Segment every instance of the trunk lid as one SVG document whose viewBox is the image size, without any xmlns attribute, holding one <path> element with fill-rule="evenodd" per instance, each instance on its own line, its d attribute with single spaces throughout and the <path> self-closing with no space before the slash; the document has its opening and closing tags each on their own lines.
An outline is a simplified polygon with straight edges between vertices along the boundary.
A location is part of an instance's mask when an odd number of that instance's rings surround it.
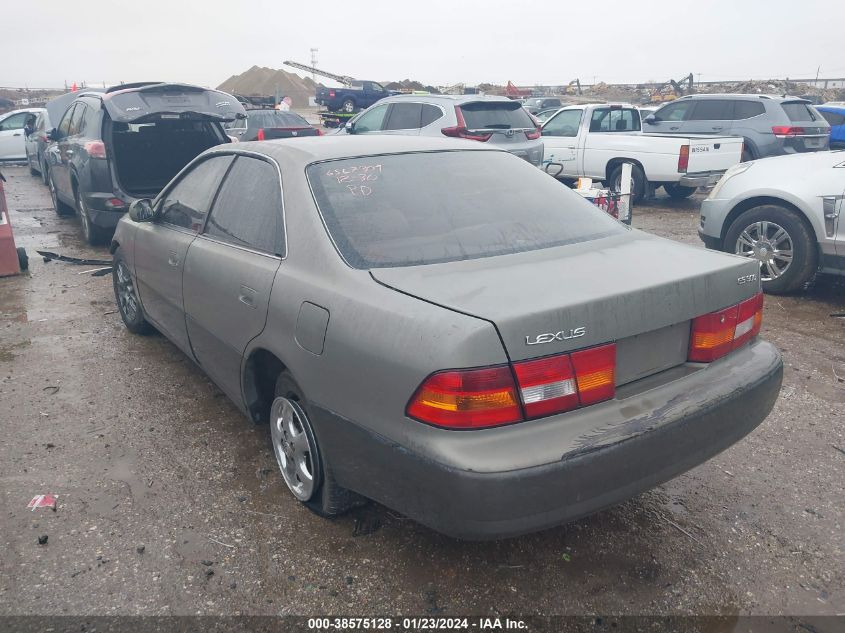
<svg viewBox="0 0 845 633">
<path fill-rule="evenodd" d="M 617 384 L 623 384 L 685 362 L 691 318 L 735 304 L 756 294 L 759 283 L 740 283 L 739 278 L 758 273 L 758 262 L 685 245 L 635 231 L 582 243 L 509 255 L 422 266 L 370 269 L 373 278 L 384 285 L 429 302 L 490 321 L 495 325 L 512 362 L 580 349 L 613 341 L 617 342 Z"/>
<path fill-rule="evenodd" d="M 541 165 L 543 157 L 543 146 L 541 138 L 529 139 L 526 134 L 535 132 L 536 126 L 524 108 L 517 101 L 482 101 L 468 102 L 458 106 L 469 134 L 480 138 L 489 137 L 485 142 L 502 148 L 536 165 Z"/>
<path fill-rule="evenodd" d="M 690 136 L 690 145 L 689 163 L 687 173 L 695 173 L 719 171 L 724 171 L 735 164 L 741 162 L 742 156 L 743 138 L 737 137 Z"/>
<path fill-rule="evenodd" d="M 180 118 L 196 120 L 210 120 L 224 122 L 246 117 L 245 110 L 235 97 L 223 92 L 185 84 L 156 83 L 106 93 L 103 97 L 104 105 L 112 121 L 126 123 L 137 123 L 156 118 Z"/>
</svg>

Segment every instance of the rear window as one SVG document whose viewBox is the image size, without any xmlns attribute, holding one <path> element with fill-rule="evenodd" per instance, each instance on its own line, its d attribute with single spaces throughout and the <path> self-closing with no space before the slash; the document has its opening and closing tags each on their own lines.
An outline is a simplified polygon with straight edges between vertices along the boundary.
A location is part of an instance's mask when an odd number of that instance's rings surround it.
<svg viewBox="0 0 845 633">
<path fill-rule="evenodd" d="M 355 158 L 311 164 L 306 172 L 320 212 L 333 240 L 344 259 L 353 267 L 361 269 L 418 265 L 473 259 L 542 249 L 595 239 L 626 230 L 614 220 L 553 179 L 523 160 L 505 152 L 461 151 L 457 152 L 431 152 Z"/>
<path fill-rule="evenodd" d="M 810 104 L 799 102 L 791 102 L 787 103 L 781 103 L 782 107 L 791 122 L 797 122 L 816 121 L 821 118 L 815 110 Z"/>
<path fill-rule="evenodd" d="M 298 114 L 288 111 L 280 111 L 269 110 L 265 111 L 248 111 L 249 128 L 269 128 L 292 127 L 310 127 L 310 124 Z"/>
<path fill-rule="evenodd" d="M 529 115 L 519 103 L 514 101 L 495 101 L 491 102 L 477 102 L 467 103 L 460 106 L 467 128 L 472 130 L 483 129 L 506 129 L 517 128 L 522 129 L 535 127 Z"/>
</svg>

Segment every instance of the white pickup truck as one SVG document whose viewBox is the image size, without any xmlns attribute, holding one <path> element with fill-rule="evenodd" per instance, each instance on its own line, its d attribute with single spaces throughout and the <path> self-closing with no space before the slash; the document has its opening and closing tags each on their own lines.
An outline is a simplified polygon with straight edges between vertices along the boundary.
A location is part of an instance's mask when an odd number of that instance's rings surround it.
<svg viewBox="0 0 845 633">
<path fill-rule="evenodd" d="M 635 106 L 621 104 L 591 104 L 564 107 L 545 121 L 541 128 L 544 145 L 544 165 L 559 163 L 564 167 L 557 177 L 563 179 L 586 177 L 606 182 L 610 187 L 618 191 L 622 163 L 632 162 L 632 196 L 634 201 L 638 201 L 661 185 L 672 198 L 686 198 L 699 187 L 714 184 L 729 167 L 741 161 L 743 141 L 742 137 L 696 136 L 684 136 L 641 133 L 641 115 Z"/>
</svg>

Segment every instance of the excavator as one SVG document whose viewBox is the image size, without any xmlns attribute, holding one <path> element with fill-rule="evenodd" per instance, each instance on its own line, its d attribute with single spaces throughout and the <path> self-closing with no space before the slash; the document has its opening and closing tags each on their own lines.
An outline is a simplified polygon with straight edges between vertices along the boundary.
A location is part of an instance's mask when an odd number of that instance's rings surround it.
<svg viewBox="0 0 845 633">
<path fill-rule="evenodd" d="M 660 103 L 672 101 L 686 94 L 692 94 L 694 91 L 694 80 L 693 75 L 691 72 L 688 76 L 684 77 L 677 81 L 670 79 L 663 84 L 653 89 L 650 94 L 650 99 L 651 103 Z M 686 89 L 683 85 L 686 84 Z"/>
</svg>

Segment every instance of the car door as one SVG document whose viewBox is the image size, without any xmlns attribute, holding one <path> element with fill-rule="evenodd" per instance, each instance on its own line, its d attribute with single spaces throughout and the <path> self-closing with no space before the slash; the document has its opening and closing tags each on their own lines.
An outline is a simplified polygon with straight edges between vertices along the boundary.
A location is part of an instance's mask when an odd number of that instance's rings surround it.
<svg viewBox="0 0 845 633">
<path fill-rule="evenodd" d="M 701 99 L 696 101 L 694 107 L 684 123 L 682 130 L 684 134 L 695 134 L 728 135 L 733 125 L 735 101 L 726 99 Z"/>
<path fill-rule="evenodd" d="M 58 138 L 50 149 L 50 172 L 52 181 L 57 191 L 62 197 L 70 199 L 72 195 L 70 184 L 69 168 L 72 155 L 68 156 L 67 151 L 69 147 L 68 140 L 72 130 L 71 126 L 78 103 L 73 103 L 66 111 L 57 129 Z"/>
<path fill-rule="evenodd" d="M 183 291 L 184 262 L 189 246 L 201 229 L 223 176 L 234 159 L 231 155 L 209 157 L 194 163 L 159 196 L 156 205 L 156 219 L 152 222 L 138 223 L 133 260 L 139 297 L 147 318 L 187 354 L 191 355 L 184 314 Z"/>
<path fill-rule="evenodd" d="M 694 102 L 690 100 L 679 100 L 664 106 L 654 113 L 654 117 L 650 122 L 643 124 L 643 131 L 652 133 L 679 134 L 683 133 L 683 127 L 692 109 Z"/>
<path fill-rule="evenodd" d="M 401 135 L 419 135 L 422 121 L 422 103 L 397 102 L 389 105 L 389 106 L 382 129 L 384 134 Z"/>
<path fill-rule="evenodd" d="M 542 135 L 544 147 L 544 165 L 551 163 L 559 163 L 564 166 L 560 176 L 578 176 L 577 153 L 578 134 L 583 114 L 583 109 L 567 109 L 560 111 L 545 122 L 542 127 Z"/>
<path fill-rule="evenodd" d="M 374 106 L 357 117 L 352 124 L 351 131 L 354 134 L 376 133 L 381 132 L 389 106 L 389 104 L 383 104 Z"/>
<path fill-rule="evenodd" d="M 248 343 L 264 329 L 273 280 L 286 252 L 286 240 L 283 217 L 280 173 L 275 163 L 261 158 L 240 155 L 226 175 L 201 234 L 191 244 L 186 257 L 183 292 L 188 335 L 193 352 L 202 367 L 229 396 L 237 401 L 241 398 L 240 375 L 243 355 Z"/>
<path fill-rule="evenodd" d="M 11 114 L 0 122 L 0 160 L 19 160 L 26 157 L 25 146 L 24 126 L 29 115 L 28 111 Z"/>
</svg>

